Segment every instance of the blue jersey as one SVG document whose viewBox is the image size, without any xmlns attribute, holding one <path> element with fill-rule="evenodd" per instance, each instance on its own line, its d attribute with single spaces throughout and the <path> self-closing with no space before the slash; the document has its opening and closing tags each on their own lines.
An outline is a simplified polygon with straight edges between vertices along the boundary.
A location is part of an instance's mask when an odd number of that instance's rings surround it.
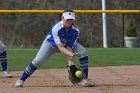
<svg viewBox="0 0 140 93">
<path fill-rule="evenodd" d="M 74 45 L 79 35 L 79 29 L 77 27 L 73 26 L 67 31 L 66 32 L 63 24 L 63 21 L 59 21 L 61 22 L 56 23 L 52 28 L 50 32 L 48 34 L 45 40 L 47 40 L 49 42 L 55 47 L 58 45 L 56 44 L 61 44 L 65 47 L 67 47 L 67 46 L 71 48 L 73 48 Z"/>
</svg>

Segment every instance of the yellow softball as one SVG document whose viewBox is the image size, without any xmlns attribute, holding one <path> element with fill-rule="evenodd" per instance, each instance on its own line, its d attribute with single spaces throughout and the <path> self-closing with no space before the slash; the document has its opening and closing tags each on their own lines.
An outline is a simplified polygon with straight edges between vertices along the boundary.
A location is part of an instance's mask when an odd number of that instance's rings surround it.
<svg viewBox="0 0 140 93">
<path fill-rule="evenodd" d="M 78 78 L 81 78 L 83 74 L 82 75 L 82 71 L 79 70 L 75 72 L 75 76 Z"/>
</svg>

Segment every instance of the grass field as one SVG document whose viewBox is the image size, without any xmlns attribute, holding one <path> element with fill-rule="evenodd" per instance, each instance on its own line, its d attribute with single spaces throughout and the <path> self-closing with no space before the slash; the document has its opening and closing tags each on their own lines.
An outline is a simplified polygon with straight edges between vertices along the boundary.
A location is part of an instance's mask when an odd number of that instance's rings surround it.
<svg viewBox="0 0 140 93">
<path fill-rule="evenodd" d="M 90 67 L 97 66 L 109 66 L 132 65 L 140 65 L 139 58 L 140 60 L 140 48 L 88 48 L 89 60 L 89 65 Z M 8 59 L 8 69 L 11 70 L 21 70 L 25 69 L 29 62 L 30 63 L 32 61 L 38 51 L 38 49 L 22 48 L 15 48 L 13 49 L 7 49 Z M 56 53 L 46 62 L 40 67 L 43 68 L 66 68 L 67 62 L 67 61 L 66 57 L 61 54 L 57 53 Z M 75 57 L 74 62 L 78 64 L 78 58 L 76 58 Z"/>
</svg>

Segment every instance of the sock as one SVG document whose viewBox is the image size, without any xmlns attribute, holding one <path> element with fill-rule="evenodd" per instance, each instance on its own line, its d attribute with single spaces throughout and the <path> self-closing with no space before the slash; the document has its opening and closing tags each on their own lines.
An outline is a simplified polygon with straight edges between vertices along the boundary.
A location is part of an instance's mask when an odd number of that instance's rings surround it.
<svg viewBox="0 0 140 93">
<path fill-rule="evenodd" d="M 24 71 L 20 79 L 21 80 L 25 81 L 31 74 L 32 76 L 32 73 L 37 69 L 31 62 Z"/>
<path fill-rule="evenodd" d="M 88 56 L 84 56 L 86 57 L 83 57 L 79 59 L 80 61 L 80 68 L 84 71 L 85 75 L 85 79 L 89 78 L 88 77 Z"/>
<path fill-rule="evenodd" d="M 7 54 L 5 50 L 4 52 L 0 53 L 0 59 L 2 67 L 2 70 L 5 71 L 7 70 Z"/>
</svg>

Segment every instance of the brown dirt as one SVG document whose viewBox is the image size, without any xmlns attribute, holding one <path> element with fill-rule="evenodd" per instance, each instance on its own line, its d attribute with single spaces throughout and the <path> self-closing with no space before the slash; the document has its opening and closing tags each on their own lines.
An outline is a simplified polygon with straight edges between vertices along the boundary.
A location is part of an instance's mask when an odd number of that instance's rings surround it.
<svg viewBox="0 0 140 93">
<path fill-rule="evenodd" d="M 72 85 L 70 81 L 68 79 L 67 69 L 40 69 L 35 72 L 32 76 L 28 78 L 24 84 L 24 87 L 18 88 L 17 89 L 14 85 L 17 79 L 19 78 L 23 71 L 16 71 L 10 72 L 15 76 L 12 78 L 4 78 L 0 77 L 0 93 L 140 93 L 140 66 L 116 66 L 112 67 L 95 67 L 89 68 L 89 78 L 94 82 L 95 86 L 96 87 L 83 87 L 79 85 Z"/>
</svg>

